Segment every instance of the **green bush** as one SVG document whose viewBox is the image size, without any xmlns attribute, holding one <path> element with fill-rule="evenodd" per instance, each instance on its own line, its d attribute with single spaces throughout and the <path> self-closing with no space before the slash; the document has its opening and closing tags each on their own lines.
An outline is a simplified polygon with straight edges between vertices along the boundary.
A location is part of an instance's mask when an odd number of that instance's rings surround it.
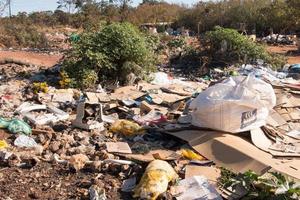
<svg viewBox="0 0 300 200">
<path fill-rule="evenodd" d="M 66 55 L 66 59 L 63 63 L 64 69 L 71 81 L 71 85 L 75 87 L 79 87 L 83 88 L 90 87 L 98 81 L 103 83 L 108 80 L 117 80 L 121 82 L 121 84 L 126 82 L 126 78 L 128 74 L 132 73 L 143 78 L 143 76 L 154 69 L 154 54 L 152 49 L 148 47 L 146 40 L 142 33 L 137 30 L 134 26 L 128 23 L 115 23 L 102 26 L 98 31 L 94 32 L 82 33 L 78 42 L 73 43 L 73 49 Z"/>
<path fill-rule="evenodd" d="M 185 39 L 182 37 L 177 37 L 179 38 L 175 38 L 169 41 L 167 44 L 170 48 L 183 48 L 186 44 Z"/>
<path fill-rule="evenodd" d="M 206 37 L 212 56 L 218 59 L 222 59 L 225 61 L 240 61 L 247 62 L 252 61 L 257 59 L 261 59 L 277 68 L 277 67 L 281 67 L 284 63 L 283 57 L 277 56 L 278 55 L 268 53 L 265 47 L 252 41 L 247 37 L 241 34 L 237 31 L 233 29 L 223 28 L 218 26 L 214 28 L 214 30 L 206 33 Z M 221 47 L 223 43 L 227 43 L 227 49 L 222 51 L 222 47 Z"/>
<path fill-rule="evenodd" d="M 143 33 L 145 34 L 146 41 L 148 46 L 149 47 L 154 51 L 156 52 L 160 50 L 160 43 L 161 45 L 160 37 L 157 35 L 147 33 Z"/>
<path fill-rule="evenodd" d="M 260 200 L 280 200 L 295 199 L 299 199 L 300 195 L 300 187 L 298 182 L 293 180 L 293 179 L 283 175 L 277 172 L 268 172 L 261 176 L 252 171 L 246 171 L 245 173 L 241 173 L 237 174 L 227 169 L 221 168 L 221 175 L 218 179 L 218 184 L 221 189 L 233 191 L 237 189 L 244 192 L 244 196 L 239 199 L 247 200 L 253 199 Z"/>
</svg>

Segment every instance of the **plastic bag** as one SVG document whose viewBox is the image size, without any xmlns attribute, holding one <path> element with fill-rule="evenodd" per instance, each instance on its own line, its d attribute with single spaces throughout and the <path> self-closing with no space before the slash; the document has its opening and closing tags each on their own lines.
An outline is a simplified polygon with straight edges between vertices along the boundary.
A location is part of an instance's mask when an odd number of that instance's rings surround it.
<svg viewBox="0 0 300 200">
<path fill-rule="evenodd" d="M 32 131 L 30 126 L 26 123 L 23 121 L 15 119 L 13 119 L 12 121 L 11 119 L 9 126 L 8 125 L 8 130 L 12 133 L 23 133 L 27 135 L 31 134 Z"/>
<path fill-rule="evenodd" d="M 15 119 L 10 120 L 6 120 L 2 118 L 0 118 L 0 128 L 7 128 L 9 132 L 16 134 L 17 133 L 22 133 L 27 135 L 31 134 L 32 131 L 30 126 L 25 122 L 21 120 Z"/>
<path fill-rule="evenodd" d="M 22 147 L 30 148 L 35 147 L 38 145 L 33 138 L 31 138 L 25 135 L 20 135 L 15 139 L 14 144 L 15 146 Z"/>
<path fill-rule="evenodd" d="M 178 177 L 177 173 L 175 171 L 172 167 L 168 162 L 160 160 L 153 160 L 147 167 L 139 183 L 134 190 L 134 196 L 132 196 L 136 198 L 139 197 L 142 199 L 153 200 L 157 199 L 158 196 L 166 191 L 168 187 L 168 183 L 171 181 L 175 181 Z"/>
<path fill-rule="evenodd" d="M 222 198 L 214 187 L 208 181 L 204 176 L 193 176 L 180 181 L 177 187 L 181 187 L 183 191 L 180 195 L 175 198 L 178 200 L 222 200 Z"/>
<path fill-rule="evenodd" d="M 11 122 L 2 118 L 0 118 L 0 128 L 7 128 L 9 125 L 10 123 Z"/>
<path fill-rule="evenodd" d="M 8 147 L 8 145 L 5 140 L 0 140 L 0 149 L 3 149 Z"/>
<path fill-rule="evenodd" d="M 276 99 L 274 91 L 271 85 L 263 81 L 252 76 L 243 77 L 242 75 L 237 77 L 232 77 L 221 83 L 215 85 L 200 93 L 192 102 L 190 106 L 192 110 L 192 124 L 196 126 L 209 128 L 228 132 L 235 133 L 251 130 L 265 125 L 269 112 L 276 104 Z"/>
<path fill-rule="evenodd" d="M 169 75 L 163 72 L 157 72 L 151 75 L 154 77 L 154 78 L 151 83 L 153 84 L 162 85 L 167 85 L 172 83 L 172 79 L 169 76 Z"/>
<path fill-rule="evenodd" d="M 190 160 L 206 160 L 205 158 L 200 155 L 189 149 L 181 149 L 181 152 L 182 156 Z"/>
<path fill-rule="evenodd" d="M 134 116 L 133 119 L 134 120 L 139 124 L 142 125 L 154 125 L 162 123 L 167 121 L 167 117 L 160 113 L 161 112 L 155 111 L 150 111 L 149 113 L 143 116 L 137 115 Z"/>
<path fill-rule="evenodd" d="M 121 133 L 127 136 L 129 136 L 137 134 L 142 133 L 144 132 L 143 128 L 136 123 L 126 120 L 119 120 L 112 124 L 112 126 L 110 128 L 111 131 L 115 133 Z"/>
</svg>

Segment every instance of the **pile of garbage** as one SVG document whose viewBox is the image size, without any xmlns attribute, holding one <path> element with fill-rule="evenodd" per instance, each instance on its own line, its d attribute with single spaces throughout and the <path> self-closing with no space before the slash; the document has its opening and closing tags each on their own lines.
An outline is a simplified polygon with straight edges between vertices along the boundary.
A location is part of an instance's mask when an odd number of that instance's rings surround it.
<svg viewBox="0 0 300 200">
<path fill-rule="evenodd" d="M 75 173 L 88 169 L 94 173 L 108 173 L 113 171 L 117 178 L 123 182 L 119 187 L 122 192 L 131 194 L 133 198 L 149 199 L 153 200 L 163 197 L 180 199 L 207 199 L 238 198 L 245 196 L 247 192 L 238 191 L 234 188 L 222 188 L 218 183 L 221 175 L 220 166 L 241 173 L 251 170 L 261 176 L 270 171 L 277 171 L 296 180 L 300 178 L 300 162 L 298 158 L 300 154 L 300 83 L 262 67 L 245 65 L 240 70 L 240 75 L 230 77 L 228 74 L 219 73 L 220 79 L 214 83 L 205 79 L 195 82 L 174 78 L 162 72 L 154 73 L 152 83 L 140 82 L 136 85 L 104 90 L 100 85 L 96 90 L 84 91 L 73 89 L 57 89 L 51 86 L 46 90 L 35 93 L 26 87 L 31 83 L 22 82 L 16 87 L 16 80 L 11 80 L 0 86 L 1 95 L 0 142 L 0 158 L 1 166 L 10 167 L 33 167 L 39 163 L 44 162 L 67 166 Z M 94 182 L 89 188 L 87 195 L 92 199 L 107 199 L 105 192 Z"/>
<path fill-rule="evenodd" d="M 48 42 L 51 49 L 65 50 L 70 48 L 70 46 L 68 42 L 68 35 L 71 33 L 54 32 L 56 33 L 45 33 L 45 36 Z"/>
<path fill-rule="evenodd" d="M 296 43 L 296 35 L 286 35 L 276 34 L 272 34 L 262 38 L 262 42 L 263 41 L 269 44 L 274 44 L 291 45 L 295 45 Z"/>
</svg>

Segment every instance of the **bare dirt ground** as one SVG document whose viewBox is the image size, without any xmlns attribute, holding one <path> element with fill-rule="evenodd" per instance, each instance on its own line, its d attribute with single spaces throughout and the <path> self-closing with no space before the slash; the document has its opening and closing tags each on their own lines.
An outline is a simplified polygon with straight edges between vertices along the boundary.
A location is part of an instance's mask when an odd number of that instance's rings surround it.
<svg viewBox="0 0 300 200">
<path fill-rule="evenodd" d="M 297 46 L 295 45 L 287 45 L 285 46 L 281 45 L 279 46 L 268 46 L 267 49 L 271 52 L 281 54 L 287 56 L 288 60 L 288 64 L 293 64 L 300 63 L 300 55 L 299 51 L 297 54 Z"/>
<path fill-rule="evenodd" d="M 29 169 L 21 169 L 18 167 L 0 168 L 0 186 L 1 184 L 0 197 L 1 200 L 13 200 L 17 199 L 21 200 L 38 199 L 46 199 L 50 200 L 59 199 L 89 199 L 89 194 L 88 190 L 91 185 L 96 185 L 104 189 L 108 199 L 130 199 L 120 193 L 117 188 L 120 188 L 121 182 L 117 179 L 108 174 L 103 174 L 88 172 L 72 172 L 66 167 L 62 165 L 45 163 L 40 163 Z"/>
<path fill-rule="evenodd" d="M 62 55 L 50 55 L 32 52 L 20 51 L 0 51 L 0 61 L 6 59 L 10 59 L 19 60 L 26 63 L 31 63 L 34 65 L 49 67 L 51 67 L 59 62 L 59 61 L 62 57 Z"/>
<path fill-rule="evenodd" d="M 57 64 L 62 57 L 62 55 L 48 55 L 39 53 L 22 51 L 0 51 L 0 61 L 4 59 L 11 58 L 11 59 L 20 60 L 24 62 L 31 63 L 35 65 L 48 67 L 52 67 L 53 65 Z M 268 46 L 268 51 L 280 54 L 285 55 L 288 57 L 288 63 L 291 64 L 300 63 L 300 53 L 295 53 L 296 50 L 297 52 L 297 46 L 293 45 L 289 45 L 285 46 Z"/>
</svg>

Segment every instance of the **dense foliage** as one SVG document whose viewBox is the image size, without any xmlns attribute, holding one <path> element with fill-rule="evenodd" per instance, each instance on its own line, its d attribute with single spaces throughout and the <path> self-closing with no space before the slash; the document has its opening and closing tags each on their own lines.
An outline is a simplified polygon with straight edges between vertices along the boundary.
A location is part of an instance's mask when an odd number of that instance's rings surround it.
<svg viewBox="0 0 300 200">
<path fill-rule="evenodd" d="M 64 69 L 71 80 L 71 84 L 77 87 L 90 87 L 98 81 L 102 82 L 108 80 L 118 80 L 123 84 L 126 80 L 126 76 L 132 73 L 143 78 L 143 76 L 153 69 L 154 57 L 153 50 L 148 47 L 146 39 L 143 34 L 136 29 L 133 25 L 126 23 L 114 23 L 109 25 L 105 25 L 96 32 L 88 32 L 81 35 L 79 41 L 73 44 L 73 48 L 66 57 L 64 64 Z"/>
<path fill-rule="evenodd" d="M 275 67 L 282 67 L 285 63 L 283 59 L 282 59 L 276 55 L 272 55 L 266 50 L 264 46 L 252 41 L 247 37 L 239 33 L 235 30 L 226 28 L 219 27 L 215 27 L 215 29 L 206 33 L 206 39 L 208 40 L 210 53 L 215 60 L 223 60 L 224 62 L 237 61 L 241 61 L 245 63 L 250 63 L 248 62 L 254 61 L 258 59 L 261 59 Z"/>
<path fill-rule="evenodd" d="M 234 28 L 241 31 L 245 31 L 249 34 L 255 33 L 259 35 L 269 34 L 272 28 L 275 33 L 288 33 L 300 31 L 300 5 L 298 0 L 259 0 L 243 1 L 229 0 L 227 1 L 201 1 L 194 6 L 186 9 L 178 15 L 177 25 L 184 26 L 201 33 L 213 29 L 213 27 L 219 25 L 223 27 Z"/>
<path fill-rule="evenodd" d="M 200 1 L 196 4 L 190 7 L 182 5 L 167 3 L 163 1 L 150 0 L 146 0 L 136 7 L 131 7 L 131 0 L 114 0 L 110 1 L 84 0 L 58 0 L 58 9 L 54 11 L 48 11 L 28 13 L 21 12 L 16 15 L 11 17 L 0 18 L 0 35 L 4 35 L 8 32 L 6 30 L 7 25 L 21 27 L 37 27 L 38 32 L 44 28 L 55 28 L 59 26 L 69 26 L 75 28 L 85 29 L 98 28 L 99 21 L 115 22 L 126 21 L 138 26 L 145 23 L 174 22 L 172 26 L 177 28 L 182 26 L 190 29 L 196 33 L 203 33 L 212 29 L 218 25 L 224 27 L 237 29 L 240 32 L 245 32 L 249 34 L 255 33 L 260 36 L 268 34 L 272 32 L 285 34 L 300 32 L 300 5 L 299 0 L 262 0 L 240 1 L 233 0 L 223 1 Z M 7 47 L 20 43 L 12 37 L 18 32 L 13 32 L 10 39 L 11 45 L 6 42 Z M 163 31 L 169 26 L 161 26 L 159 30 Z M 25 37 L 27 41 L 36 38 L 30 38 Z M 0 4 L 0 13 L 2 9 Z"/>
<path fill-rule="evenodd" d="M 41 12 L 35 12 L 30 14 L 24 13 L 20 13 L 12 18 L 13 24 L 20 23 L 29 23 L 37 25 L 49 26 L 60 25 L 69 25 L 76 28 L 89 26 L 97 24 L 99 20 L 114 21 L 128 21 L 136 25 L 140 25 L 144 23 L 169 22 L 174 22 L 179 26 L 183 26 L 191 29 L 197 32 L 204 32 L 208 30 L 212 30 L 214 26 L 219 25 L 223 27 L 234 28 L 246 31 L 250 35 L 254 30 L 258 35 L 268 32 L 272 28 L 275 33 L 286 33 L 300 31 L 300 5 L 298 0 L 262 0 L 240 1 L 233 0 L 223 1 L 201 1 L 191 7 L 186 7 L 182 5 L 171 4 L 161 1 L 145 1 L 136 7 L 130 7 L 130 1 L 122 0 L 105 1 L 87 0 L 60 0 L 58 6 L 61 10 Z M 6 19 L 1 19 L 1 23 L 8 23 Z"/>
<path fill-rule="evenodd" d="M 179 37 L 176 38 L 171 40 L 166 44 L 170 47 L 173 48 L 183 48 L 186 44 L 185 40 L 183 39 L 185 38 Z"/>
</svg>

